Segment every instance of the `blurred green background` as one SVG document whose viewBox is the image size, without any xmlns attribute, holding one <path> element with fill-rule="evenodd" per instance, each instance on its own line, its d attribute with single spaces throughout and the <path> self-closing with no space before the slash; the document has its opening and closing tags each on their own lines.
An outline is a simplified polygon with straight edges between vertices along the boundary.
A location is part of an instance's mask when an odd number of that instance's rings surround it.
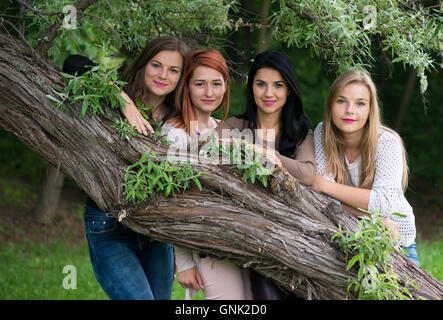
<svg viewBox="0 0 443 320">
<path fill-rule="evenodd" d="M 28 148 L 14 135 L 0 128 L 0 299 L 108 299 L 94 278 L 84 232 L 82 213 L 86 195 L 69 177 L 65 178 L 56 215 L 51 223 L 43 224 L 33 219 L 32 211 L 38 199 L 41 186 L 47 171 L 46 162 Z M 408 155 L 410 170 L 410 181 L 406 196 L 414 209 L 418 233 L 417 245 L 422 267 L 443 282 L 443 188 L 442 149 L 440 144 L 443 139 L 443 96 L 441 72 L 434 71 L 428 76 L 429 88 L 425 95 L 421 95 L 415 73 L 399 64 L 387 64 L 381 53 L 375 51 L 374 56 L 378 57 L 370 71 L 377 84 L 385 124 L 395 129 L 403 138 Z M 283 51 L 290 57 L 299 78 L 305 111 L 312 123 L 312 130 L 321 120 L 326 93 L 336 75 L 323 60 L 315 56 L 309 48 L 290 48 L 274 39 L 269 39 L 265 48 Z M 112 68 L 128 64 L 135 55 L 134 51 L 111 45 L 102 47 L 101 34 L 91 25 L 86 25 L 58 36 L 50 52 L 51 57 L 60 68 L 67 55 L 76 53 L 85 55 Z M 247 71 L 251 60 L 257 51 L 258 41 L 261 36 L 258 29 L 241 28 L 222 37 L 230 44 L 221 48 L 231 67 L 232 82 L 230 115 L 243 112 L 245 99 L 244 92 Z M 65 265 L 74 265 L 77 271 L 77 290 L 63 289 L 62 283 L 65 276 L 62 271 Z M 249 15 L 259 14 L 261 1 L 240 1 L 243 10 Z M 40 33 L 40 27 L 37 23 L 27 28 L 27 37 L 31 39 Z M 172 299 L 184 299 L 184 290 L 175 283 Z M 196 298 L 203 299 L 201 291 Z"/>
</svg>

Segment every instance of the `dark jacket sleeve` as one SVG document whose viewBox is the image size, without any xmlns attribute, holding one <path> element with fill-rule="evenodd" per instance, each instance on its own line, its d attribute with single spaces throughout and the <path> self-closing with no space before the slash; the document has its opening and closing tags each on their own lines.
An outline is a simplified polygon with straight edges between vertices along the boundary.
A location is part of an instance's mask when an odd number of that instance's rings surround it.
<svg viewBox="0 0 443 320">
<path fill-rule="evenodd" d="M 310 130 L 304 141 L 298 146 L 296 151 L 292 158 L 287 157 L 280 154 L 278 154 L 284 168 L 296 178 L 300 180 L 304 184 L 310 186 L 313 182 L 316 171 L 316 164 L 314 154 L 313 134 Z"/>
</svg>

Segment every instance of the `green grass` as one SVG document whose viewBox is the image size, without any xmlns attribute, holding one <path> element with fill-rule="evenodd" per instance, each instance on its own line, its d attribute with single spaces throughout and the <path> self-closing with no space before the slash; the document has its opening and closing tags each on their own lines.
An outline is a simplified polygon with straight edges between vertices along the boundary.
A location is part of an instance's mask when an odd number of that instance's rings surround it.
<svg viewBox="0 0 443 320">
<path fill-rule="evenodd" d="M 47 245 L 27 243 L 19 244 L 10 242 L 0 249 L 0 299 L 9 299 L 68 300 L 102 300 L 108 298 L 98 283 L 93 272 L 86 242 L 82 242 L 74 247 L 68 245 L 67 241 L 61 239 Z M 75 267 L 77 276 L 76 289 L 64 289 L 63 284 L 64 279 L 72 275 L 72 271 L 63 273 L 63 268 L 69 264 Z M 185 296 L 184 290 L 175 280 L 171 299 L 178 300 L 183 300 Z M 204 299 L 201 289 L 193 299 Z M 73 284 L 69 280 L 68 284 Z"/>
<path fill-rule="evenodd" d="M 60 239 L 47 245 L 42 244 L 22 243 L 24 244 L 10 243 L 0 249 L 0 299 L 37 299 L 68 300 L 73 299 L 84 300 L 108 299 L 96 280 L 92 270 L 86 242 L 82 242 L 74 246 L 68 244 L 67 240 Z M 443 282 L 443 240 L 438 240 L 430 243 L 417 241 L 417 248 L 420 260 L 421 266 L 437 279 Z M 75 266 L 77 274 L 77 289 L 64 289 L 63 284 L 63 279 L 71 274 L 62 272 L 66 264 Z M 184 291 L 175 280 L 171 299 L 176 300 L 183 300 L 185 295 Z M 192 299 L 204 299 L 202 290 Z"/>
<path fill-rule="evenodd" d="M 431 242 L 423 242 L 419 240 L 417 242 L 417 250 L 419 257 L 421 267 L 430 273 L 433 277 L 437 279 L 441 282 L 443 282 L 443 239 L 441 239 Z"/>
<path fill-rule="evenodd" d="M 107 299 L 106 295 L 100 287 L 94 276 L 89 258 L 88 249 L 86 244 L 79 245 L 75 247 L 69 247 L 64 240 L 59 240 L 46 246 L 43 244 L 20 244 L 10 243 L 0 251 L 0 275 L 0 299 L 61 299 L 65 300 L 76 299 Z M 76 289 L 65 289 L 63 286 L 63 279 L 72 273 L 63 273 L 63 268 L 67 265 L 75 266 L 77 278 Z"/>
</svg>

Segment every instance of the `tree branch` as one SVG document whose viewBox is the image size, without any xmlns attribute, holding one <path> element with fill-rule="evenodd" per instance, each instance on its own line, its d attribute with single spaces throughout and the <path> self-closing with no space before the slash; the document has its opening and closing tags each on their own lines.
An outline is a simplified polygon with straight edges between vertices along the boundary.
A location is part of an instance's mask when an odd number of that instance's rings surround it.
<svg viewBox="0 0 443 320">
<path fill-rule="evenodd" d="M 48 12 L 43 12 L 34 8 L 25 1 L 21 0 L 17 0 L 17 2 L 19 2 L 21 6 L 21 7 L 25 7 L 40 17 L 48 24 L 50 24 L 50 21 L 44 16 L 49 16 L 58 15 L 62 13 L 60 12 L 52 12 L 46 13 Z"/>
<path fill-rule="evenodd" d="M 44 36 L 38 41 L 37 47 L 39 52 L 42 57 L 47 57 L 48 51 L 54 40 L 59 34 L 61 25 L 62 25 L 62 21 L 59 20 L 53 24 L 44 32 Z M 98 0 L 80 0 L 73 6 L 76 8 L 77 12 L 81 12 L 85 10 L 96 2 Z M 64 13 L 60 12 L 59 15 L 61 15 Z"/>
<path fill-rule="evenodd" d="M 257 184 L 248 185 L 241 179 L 242 173 L 223 165 L 216 165 L 200 162 L 192 165 L 194 170 L 210 172 L 201 179 L 202 191 L 191 190 L 172 198 L 159 197 L 155 202 L 132 206 L 124 201 L 121 188 L 122 176 L 128 165 L 138 161 L 148 144 L 161 160 L 167 158 L 167 148 L 153 143 L 144 137 L 122 140 L 111 126 L 116 111 L 110 111 L 108 116 L 90 116 L 80 117 L 78 106 L 66 105 L 67 110 L 63 111 L 51 105 L 46 95 L 53 94 L 53 86 L 64 86 L 58 68 L 50 62 L 43 65 L 35 63 L 28 48 L 18 40 L 19 50 L 15 50 L 10 38 L 0 35 L 0 126 L 14 133 L 29 147 L 72 178 L 102 209 L 109 211 L 124 224 L 134 230 L 158 240 L 180 245 L 216 256 L 229 258 L 241 266 L 253 268 L 264 275 L 270 277 L 280 285 L 302 297 L 316 299 L 356 299 L 355 291 L 347 292 L 346 279 L 356 279 L 356 270 L 346 271 L 346 256 L 331 237 L 338 229 L 338 224 L 345 230 L 356 230 L 358 220 L 322 195 L 301 184 L 284 170 L 276 171 L 266 189 Z M 443 297 L 443 285 L 423 270 L 398 253 L 393 253 L 394 268 L 404 285 L 406 277 L 413 280 L 420 290 L 410 289 L 413 296 L 427 299 L 437 299 Z"/>
</svg>

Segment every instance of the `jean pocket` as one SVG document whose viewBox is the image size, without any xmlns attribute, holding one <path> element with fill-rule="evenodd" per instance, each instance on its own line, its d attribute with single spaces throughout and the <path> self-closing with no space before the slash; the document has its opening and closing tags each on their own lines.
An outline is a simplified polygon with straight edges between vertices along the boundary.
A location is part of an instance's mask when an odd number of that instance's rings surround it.
<svg viewBox="0 0 443 320">
<path fill-rule="evenodd" d="M 117 228 L 117 221 L 115 218 L 103 216 L 85 216 L 86 229 L 86 233 L 87 232 L 91 234 L 101 234 L 113 231 Z"/>
</svg>

